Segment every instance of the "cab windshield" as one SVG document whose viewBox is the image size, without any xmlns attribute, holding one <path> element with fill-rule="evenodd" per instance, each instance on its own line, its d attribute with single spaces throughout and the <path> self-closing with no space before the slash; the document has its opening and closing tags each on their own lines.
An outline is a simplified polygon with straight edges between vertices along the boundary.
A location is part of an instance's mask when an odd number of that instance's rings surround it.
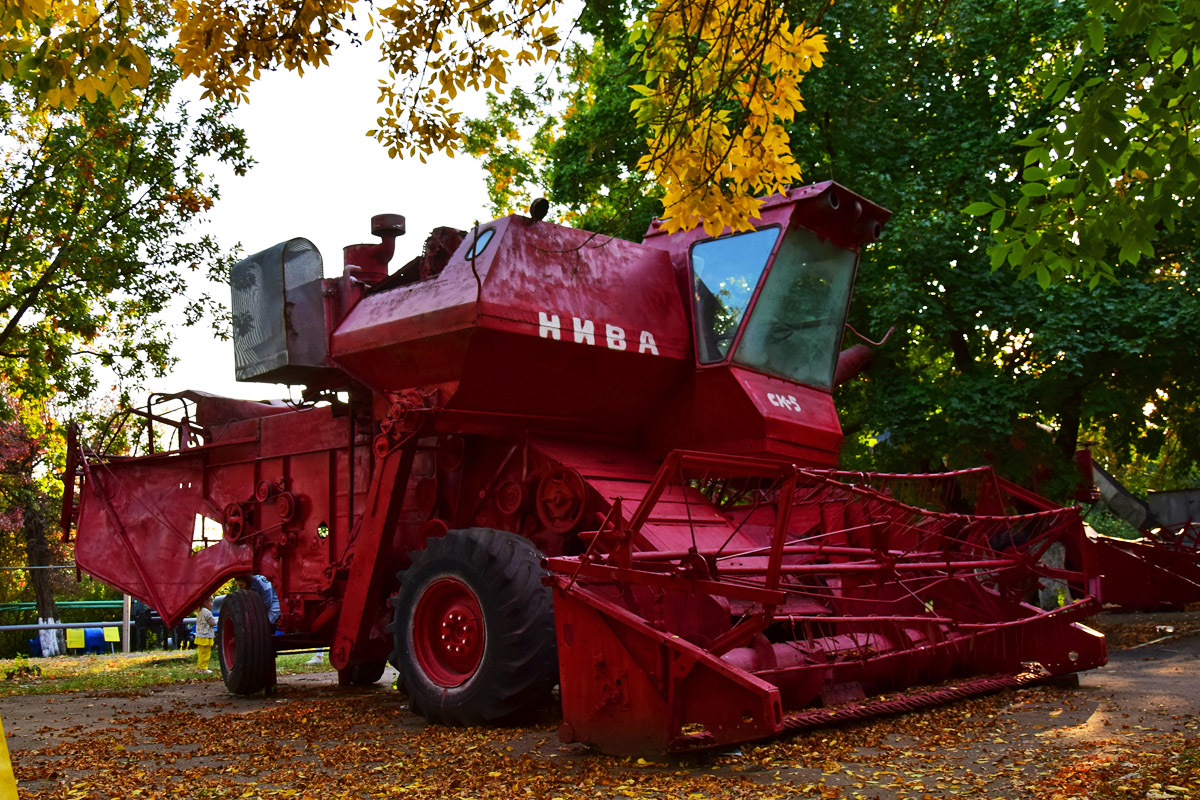
<svg viewBox="0 0 1200 800">
<path fill-rule="evenodd" d="M 789 233 L 783 241 L 748 320 L 734 359 L 737 363 L 803 384 L 826 389 L 831 389 L 852 287 L 856 258 L 854 252 L 820 239 L 810 231 L 799 229 Z"/>
<path fill-rule="evenodd" d="M 855 253 L 820 239 L 810 231 L 799 229 L 787 233 L 764 280 L 763 275 L 781 230 L 773 227 L 749 233 L 703 241 L 692 246 L 692 282 L 698 355 L 701 365 L 725 361 L 740 329 L 744 329 L 733 362 L 799 383 L 826 389 L 831 387 L 854 275 Z M 753 309 L 749 307 L 760 281 L 763 285 Z"/>
</svg>

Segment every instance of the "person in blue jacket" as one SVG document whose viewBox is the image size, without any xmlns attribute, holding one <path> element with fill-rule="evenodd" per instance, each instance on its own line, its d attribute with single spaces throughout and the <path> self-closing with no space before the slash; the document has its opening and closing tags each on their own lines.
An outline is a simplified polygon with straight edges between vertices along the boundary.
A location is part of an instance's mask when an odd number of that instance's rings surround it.
<svg viewBox="0 0 1200 800">
<path fill-rule="evenodd" d="M 234 580 L 240 590 L 250 590 L 256 592 L 262 600 L 267 613 L 268 620 L 272 626 L 276 624 L 281 612 L 279 600 L 270 582 L 262 575 L 243 574 L 235 576 Z"/>
</svg>

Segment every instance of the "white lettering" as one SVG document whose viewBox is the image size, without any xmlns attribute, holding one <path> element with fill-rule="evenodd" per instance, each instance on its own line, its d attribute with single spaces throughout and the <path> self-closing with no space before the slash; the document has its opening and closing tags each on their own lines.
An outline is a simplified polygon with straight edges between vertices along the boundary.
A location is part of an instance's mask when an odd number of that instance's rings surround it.
<svg viewBox="0 0 1200 800">
<path fill-rule="evenodd" d="M 572 316 L 572 335 L 575 343 L 596 345 L 596 331 L 597 323 L 589 319 Z M 539 338 L 549 338 L 561 342 L 563 328 L 559 315 L 544 311 L 539 311 Z M 626 332 L 622 327 L 605 323 L 605 343 L 609 349 L 624 351 L 629 347 Z M 656 356 L 660 354 L 656 339 L 650 331 L 642 330 L 638 340 L 638 353 L 649 353 Z"/>
<path fill-rule="evenodd" d="M 655 355 L 659 355 L 655 340 L 650 331 L 642 331 L 640 336 L 639 353 L 649 352 Z"/>
<path fill-rule="evenodd" d="M 539 334 L 541 338 L 552 338 L 555 340 L 561 340 L 561 329 L 559 317 L 557 315 L 539 311 Z"/>
<path fill-rule="evenodd" d="M 767 393 L 766 397 L 771 404 L 779 408 L 789 410 L 796 413 L 801 413 L 802 408 L 798 400 L 793 395 L 784 396 L 773 393 Z"/>
<path fill-rule="evenodd" d="M 582 320 L 577 317 L 573 317 L 574 329 L 574 338 L 576 343 L 586 343 L 590 345 L 595 345 L 594 324 L 591 320 Z"/>
</svg>

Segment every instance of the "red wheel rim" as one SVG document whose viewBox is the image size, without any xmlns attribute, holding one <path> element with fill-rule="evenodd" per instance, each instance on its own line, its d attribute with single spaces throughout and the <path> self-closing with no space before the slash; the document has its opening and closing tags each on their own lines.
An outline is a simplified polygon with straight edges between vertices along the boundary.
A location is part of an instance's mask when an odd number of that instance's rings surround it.
<svg viewBox="0 0 1200 800">
<path fill-rule="evenodd" d="M 473 591 L 463 582 L 455 578 L 445 577 L 431 583 L 418 600 L 414 612 L 412 633 L 414 654 L 419 665 L 430 681 L 437 685 L 448 688 L 459 686 L 476 672 L 482 659 L 485 643 L 485 630 L 481 606 Z"/>
</svg>

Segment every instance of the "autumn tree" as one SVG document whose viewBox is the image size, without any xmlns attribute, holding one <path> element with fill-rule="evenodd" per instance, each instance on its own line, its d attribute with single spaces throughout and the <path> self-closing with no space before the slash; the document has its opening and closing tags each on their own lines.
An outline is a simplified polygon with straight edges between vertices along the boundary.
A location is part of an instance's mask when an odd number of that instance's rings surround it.
<svg viewBox="0 0 1200 800">
<path fill-rule="evenodd" d="M 200 79 L 208 98 L 241 101 L 263 70 L 284 69 L 300 72 L 325 65 L 337 47 L 377 38 L 382 54 L 379 125 L 369 132 L 394 156 L 424 157 L 437 150 L 452 154 L 463 145 L 462 119 L 453 102 L 460 91 L 501 89 L 518 67 L 557 64 L 563 42 L 560 26 L 575 29 L 558 0 L 505 0 L 485 4 L 458 0 L 392 0 L 363 6 L 347 0 L 276 0 L 268 3 L 239 0 L 116 0 L 104 4 L 72 0 L 13 3 L 0 19 L 0 39 L 16 61 L 30 72 L 49 77 L 35 85 L 43 102 L 53 106 L 104 93 L 119 105 L 134 87 L 145 86 L 148 54 L 138 40 L 136 19 L 168 8 L 176 60 L 186 74 Z M 637 168 L 663 187 L 667 226 L 724 225 L 745 228 L 757 213 L 755 197 L 798 179 L 798 166 L 791 160 L 787 127 L 803 107 L 799 85 L 807 71 L 820 64 L 823 35 L 766 0 L 660 0 L 641 9 L 631 39 L 645 82 L 637 84 L 640 97 L 633 111 L 650 146 Z M 593 4 L 582 9 L 583 18 L 608 5 Z"/>
<path fill-rule="evenodd" d="M 182 75 L 165 41 L 166 3 L 116 3 L 99 10 L 80 3 L 6 3 L 0 27 L 10 36 L 0 58 L 0 288 L 0 390 L 11 402 L 0 404 L 0 418 L 26 450 L 4 462 L 8 489 L 0 497 L 0 514 L 11 523 L 3 532 L 26 542 L 31 565 L 45 560 L 47 492 L 55 493 L 55 483 L 47 480 L 61 451 L 61 432 L 47 412 L 51 404 L 69 403 L 111 386 L 125 388 L 149 375 L 160 374 L 171 364 L 168 313 L 188 322 L 221 317 L 221 306 L 207 296 L 189 294 L 187 273 L 219 274 L 229 262 L 214 240 L 193 230 L 218 193 L 206 170 L 220 160 L 240 173 L 248 167 L 243 133 L 225 120 L 226 109 L 218 104 L 202 109 L 170 102 Z M 52 597 L 43 571 L 33 572 L 40 617 L 54 619 Z M 22 51 L 21 41 L 42 44 Z"/>
<path fill-rule="evenodd" d="M 158 317 L 172 301 L 188 294 L 184 275 L 190 271 L 217 272 L 225 262 L 212 237 L 191 235 L 191 227 L 213 203 L 217 190 L 205 173 L 206 159 L 226 161 L 238 172 L 248 167 L 242 132 L 226 123 L 220 106 L 196 113 L 187 106 L 171 106 L 170 95 L 180 76 L 166 52 L 158 50 L 147 84 L 119 106 L 97 92 L 95 100 L 77 99 L 70 108 L 53 109 L 41 104 L 30 85 L 14 77 L 0 86 L 0 128 L 6 153 L 0 172 L 0 370 L 12 391 L 28 397 L 79 396 L 96 387 L 95 366 L 111 369 L 121 378 L 136 378 L 169 365 L 166 330 Z M 188 321 L 220 313 L 210 297 L 198 296 L 185 303 L 181 310 Z"/>
<path fill-rule="evenodd" d="M 33 404 L 22 404 L 10 395 L 0 394 L 4 413 L 0 418 L 0 510 L 0 564 L 26 564 L 29 583 L 33 588 L 40 623 L 56 622 L 54 583 L 56 576 L 49 570 L 63 559 L 62 546 L 47 534 L 55 518 L 51 507 L 52 487 L 58 476 L 47 468 L 62 444 L 53 433 L 53 424 L 45 409 Z M 45 629 L 40 635 L 43 655 L 56 655 L 63 649 L 60 632 Z M 10 571 L 3 576 L 4 585 L 0 589 L 6 597 L 10 595 L 10 583 L 24 584 L 26 572 Z"/>
<path fill-rule="evenodd" d="M 466 152 L 483 159 L 491 210 L 496 216 L 523 211 L 535 197 L 548 196 L 557 222 L 638 242 L 652 219 L 663 214 L 662 189 L 635 168 L 648 153 L 647 140 L 628 114 L 629 105 L 642 96 L 630 86 L 644 83 L 644 75 L 630 63 L 635 51 L 625 38 L 623 24 L 618 35 L 600 26 L 610 21 L 604 16 L 590 21 L 585 14 L 582 29 L 597 36 L 591 49 L 575 45 L 567 50 L 557 70 L 542 77 L 530 91 L 517 87 L 506 95 L 488 95 L 488 115 L 467 120 L 464 126 Z"/>
<path fill-rule="evenodd" d="M 437 150 L 454 153 L 463 144 L 463 125 L 453 101 L 462 90 L 501 88 L 518 66 L 558 64 L 566 18 L 558 0 L 509 0 L 482 4 L 456 0 L 392 0 L 363 7 L 348 0 L 95 2 L 27 0 L 6 5 L 0 17 L 0 37 L 13 62 L 6 69 L 38 76 L 34 88 L 51 106 L 102 92 L 118 103 L 147 79 L 149 59 L 137 36 L 137 18 L 169 8 L 176 59 L 187 74 L 199 77 L 210 97 L 240 100 L 261 71 L 281 68 L 300 72 L 326 64 L 338 46 L 378 36 L 382 52 L 379 125 L 370 132 L 393 155 L 425 156 Z M 1199 186 L 1195 125 L 1198 0 L 1089 0 L 1063 4 L 1062 16 L 1076 26 L 1070 36 L 1053 41 L 1035 34 L 1029 44 L 1039 52 L 1025 65 L 1024 85 L 1054 110 L 1025 133 L 1024 150 L 997 173 L 1011 189 L 973 197 L 972 213 L 987 215 L 996 238 L 989 248 L 995 265 L 1008 264 L 1044 283 L 1072 273 L 1091 279 L 1152 252 L 1159 227 L 1171 232 Z M 630 104 L 648 148 L 631 168 L 649 176 L 662 189 L 665 225 L 744 228 L 757 212 L 752 197 L 798 180 L 801 165 L 791 157 L 791 125 L 804 106 L 799 82 L 823 60 L 827 37 L 820 24 L 830 2 L 779 4 L 755 0 L 659 0 L 642 4 L 586 3 L 570 28 L 600 29 L 609 52 L 615 51 L 611 30 L 623 29 L 639 79 L 622 83 L 640 94 Z M 896 5 L 899 16 L 951 16 L 952 3 Z M 929 42 L 957 46 L 963 34 L 925 29 Z M 1013 13 L 1007 3 L 988 6 L 998 19 Z M 913 28 L 899 30 L 901 46 L 919 32 Z"/>
</svg>

